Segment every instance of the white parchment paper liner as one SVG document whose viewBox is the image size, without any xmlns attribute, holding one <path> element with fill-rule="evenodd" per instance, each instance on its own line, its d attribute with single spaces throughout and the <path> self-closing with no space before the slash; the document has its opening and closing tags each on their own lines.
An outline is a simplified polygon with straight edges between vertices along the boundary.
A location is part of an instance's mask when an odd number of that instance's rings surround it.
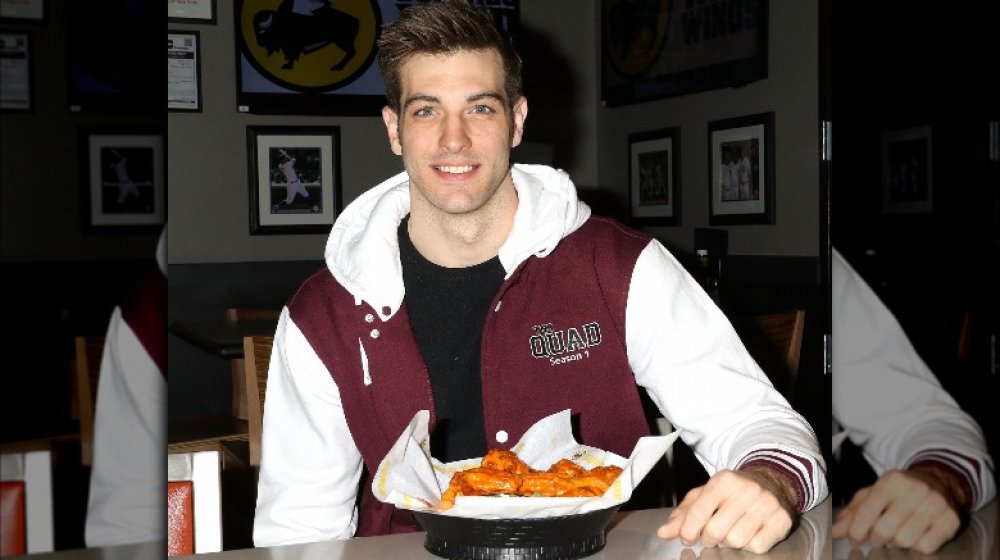
<svg viewBox="0 0 1000 560">
<path fill-rule="evenodd" d="M 526 463 L 534 469 L 545 470 L 562 458 L 569 458 L 586 468 L 612 465 L 622 467 L 624 471 L 601 497 L 574 497 L 458 496 L 453 508 L 443 511 L 435 509 L 454 472 L 481 465 L 481 457 L 447 463 L 442 463 L 429 454 L 429 411 L 421 410 L 414 417 L 380 464 L 372 483 L 373 494 L 381 501 L 409 510 L 430 510 L 447 515 L 488 519 L 545 517 L 585 513 L 606 508 L 626 502 L 637 485 L 669 448 L 678 436 L 677 431 L 664 436 L 647 436 L 639 439 L 628 459 L 613 453 L 577 443 L 572 433 L 570 410 L 566 409 L 542 419 L 532 426 L 512 449 Z"/>
</svg>

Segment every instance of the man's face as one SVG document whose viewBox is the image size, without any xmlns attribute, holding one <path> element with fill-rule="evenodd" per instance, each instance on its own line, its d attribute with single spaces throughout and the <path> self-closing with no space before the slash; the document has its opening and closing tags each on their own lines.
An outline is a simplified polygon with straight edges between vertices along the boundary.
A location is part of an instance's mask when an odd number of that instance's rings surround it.
<svg viewBox="0 0 1000 560">
<path fill-rule="evenodd" d="M 398 115 L 386 107 L 382 111 L 393 153 L 402 156 L 404 166 L 410 177 L 411 193 L 414 203 L 423 202 L 443 213 L 455 215 L 472 213 L 483 207 L 503 185 L 513 188 L 509 177 L 509 157 L 511 148 L 520 143 L 527 109 L 524 97 L 515 102 L 513 115 L 508 111 L 504 90 L 503 66 L 499 54 L 490 49 L 436 55 L 418 54 L 408 59 L 401 68 L 401 111 Z"/>
</svg>

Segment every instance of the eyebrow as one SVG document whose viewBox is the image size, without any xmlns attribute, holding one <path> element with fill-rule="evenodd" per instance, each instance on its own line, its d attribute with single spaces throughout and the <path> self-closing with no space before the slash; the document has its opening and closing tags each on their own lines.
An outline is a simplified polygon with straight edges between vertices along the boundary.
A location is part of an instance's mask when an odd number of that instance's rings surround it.
<svg viewBox="0 0 1000 560">
<path fill-rule="evenodd" d="M 408 109 L 411 105 L 422 102 L 437 104 L 441 102 L 439 97 L 431 95 L 418 95 L 407 98 L 403 106 L 404 109 Z M 493 92 L 484 92 L 472 95 L 466 98 L 466 102 L 473 102 L 485 99 L 493 99 L 502 104 L 506 103 L 504 96 L 499 93 Z"/>
</svg>

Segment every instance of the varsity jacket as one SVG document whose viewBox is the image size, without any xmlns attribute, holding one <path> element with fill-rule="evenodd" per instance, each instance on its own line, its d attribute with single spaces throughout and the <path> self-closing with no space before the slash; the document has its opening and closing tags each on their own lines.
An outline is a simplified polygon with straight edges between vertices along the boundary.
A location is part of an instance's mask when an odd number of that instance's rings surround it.
<svg viewBox="0 0 1000 560">
<path fill-rule="evenodd" d="M 782 470 L 799 488 L 801 512 L 820 502 L 827 493 L 822 456 L 811 428 L 776 391 L 743 346 L 724 315 L 660 243 L 615 221 L 592 216 L 565 173 L 548 167 L 517 164 L 511 172 L 519 200 L 513 227 L 498 256 L 507 275 L 493 302 L 482 336 L 481 369 L 485 429 L 488 447 L 508 449 L 540 418 L 569 407 L 578 422 L 581 442 L 628 456 L 639 437 L 648 433 L 637 391 L 645 389 L 709 472 L 763 462 Z M 403 172 L 367 192 L 346 208 L 334 225 L 326 247 L 326 268 L 308 279 L 284 308 L 275 336 L 265 400 L 262 458 L 254 532 L 255 544 L 266 546 L 418 529 L 409 514 L 373 500 L 369 481 L 358 487 L 364 468 L 372 473 L 417 410 L 428 409 L 435 420 L 430 381 L 407 317 L 396 228 L 409 211 L 408 177 Z"/>
<path fill-rule="evenodd" d="M 166 503 L 164 484 L 166 476 L 163 454 L 166 444 L 166 381 L 165 376 L 166 346 L 166 262 L 164 229 L 157 247 L 157 267 L 139 279 L 112 313 L 106 333 L 100 367 L 94 418 L 94 451 L 85 524 L 85 540 L 88 547 L 110 546 L 165 540 L 164 514 Z"/>
<path fill-rule="evenodd" d="M 918 463 L 931 462 L 950 469 L 962 479 L 967 501 L 960 505 L 970 512 L 981 508 L 996 496 L 993 461 L 987 449 L 984 436 L 979 426 L 945 390 L 919 355 L 897 320 L 881 300 L 835 249 L 832 254 L 833 415 L 844 431 L 834 434 L 834 447 L 847 436 L 863 450 L 864 456 L 879 476 L 890 469 L 904 469 Z"/>
</svg>

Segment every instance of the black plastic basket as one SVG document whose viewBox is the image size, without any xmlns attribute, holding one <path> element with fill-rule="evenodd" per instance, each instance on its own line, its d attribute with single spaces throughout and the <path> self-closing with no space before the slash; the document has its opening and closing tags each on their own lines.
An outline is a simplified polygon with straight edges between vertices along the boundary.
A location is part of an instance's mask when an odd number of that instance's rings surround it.
<svg viewBox="0 0 1000 560">
<path fill-rule="evenodd" d="M 433 554 L 452 560 L 571 560 L 584 557 L 602 550 L 606 544 L 605 529 L 620 506 L 608 508 L 582 514 L 528 519 L 482 519 L 459 517 L 424 511 L 413 511 L 413 515 L 426 532 L 424 547 Z"/>
</svg>

